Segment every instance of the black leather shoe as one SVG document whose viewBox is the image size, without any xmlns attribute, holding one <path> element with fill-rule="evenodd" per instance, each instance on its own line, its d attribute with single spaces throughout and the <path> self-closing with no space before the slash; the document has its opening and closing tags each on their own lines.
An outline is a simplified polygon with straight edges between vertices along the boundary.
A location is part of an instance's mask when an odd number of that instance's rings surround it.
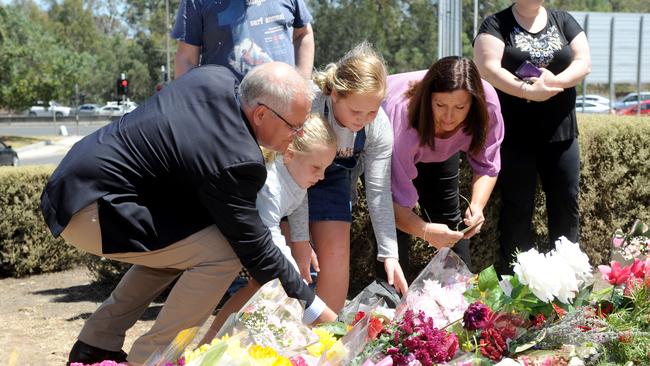
<svg viewBox="0 0 650 366">
<path fill-rule="evenodd" d="M 78 362 L 89 364 L 100 362 L 106 360 L 112 360 L 118 362 L 126 362 L 127 354 L 123 351 L 112 351 L 106 350 L 89 345 L 79 340 L 78 339 L 73 346 L 69 354 L 69 359 L 65 366 L 69 366 L 71 363 Z"/>
</svg>

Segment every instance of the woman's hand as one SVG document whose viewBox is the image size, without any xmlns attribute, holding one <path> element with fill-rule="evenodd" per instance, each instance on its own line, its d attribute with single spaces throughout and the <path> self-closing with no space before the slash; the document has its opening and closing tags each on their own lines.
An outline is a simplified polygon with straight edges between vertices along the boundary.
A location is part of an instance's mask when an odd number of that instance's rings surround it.
<svg viewBox="0 0 650 366">
<path fill-rule="evenodd" d="M 545 101 L 563 91 L 564 89 L 559 87 L 553 86 L 553 80 L 556 76 L 546 69 L 542 69 L 542 75 L 537 78 L 533 77 L 528 79 L 532 84 L 526 83 L 522 84 L 523 94 L 524 99 L 540 102 Z M 546 78 L 550 78 L 547 84 Z"/>
<path fill-rule="evenodd" d="M 389 284 L 393 286 L 400 295 L 404 295 L 408 289 L 408 285 L 403 273 L 401 266 L 398 259 L 390 257 L 384 259 L 384 268 L 387 275 L 387 279 Z"/>
<path fill-rule="evenodd" d="M 435 248 L 440 249 L 444 247 L 452 247 L 456 243 L 463 238 L 463 234 L 460 232 L 451 230 L 447 225 L 434 223 L 426 223 L 422 239 L 426 241 Z"/>
<path fill-rule="evenodd" d="M 482 209 L 479 205 L 473 204 L 469 206 L 465 213 L 464 224 L 468 227 L 475 225 L 475 227 L 465 233 L 463 237 L 464 239 L 468 239 L 472 237 L 476 234 L 480 232 L 482 226 L 485 220 L 484 215 Z"/>
<path fill-rule="evenodd" d="M 319 272 L 319 266 L 318 262 L 317 257 L 310 244 L 309 241 L 302 241 L 298 242 L 292 242 L 291 249 L 292 255 L 296 261 L 301 276 L 308 284 L 312 283 L 310 264 L 316 272 Z"/>
</svg>

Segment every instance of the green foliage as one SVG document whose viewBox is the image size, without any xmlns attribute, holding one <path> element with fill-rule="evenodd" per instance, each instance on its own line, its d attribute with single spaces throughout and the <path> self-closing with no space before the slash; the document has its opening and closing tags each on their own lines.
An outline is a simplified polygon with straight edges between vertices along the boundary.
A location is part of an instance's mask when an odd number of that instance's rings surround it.
<svg viewBox="0 0 650 366">
<path fill-rule="evenodd" d="M 637 289 L 631 290 L 629 295 L 623 295 L 622 289 L 618 288 L 613 291 L 614 297 L 618 294 L 620 301 L 612 301 L 614 304 L 614 311 L 606 318 L 607 322 L 615 331 L 620 333 L 619 342 L 615 342 L 610 349 L 608 357 L 609 361 L 624 362 L 631 361 L 639 365 L 650 364 L 650 288 L 641 284 Z"/>
<path fill-rule="evenodd" d="M 82 255 L 73 247 L 68 245 L 61 239 L 56 239 L 52 236 L 44 222 L 39 206 L 41 192 L 52 170 L 51 167 L 0 167 L 0 233 L 0 277 L 17 277 L 46 272 L 57 271 L 70 268 L 79 261 Z"/>
<path fill-rule="evenodd" d="M 87 255 L 83 257 L 83 262 L 89 270 L 93 276 L 94 282 L 102 286 L 113 288 L 132 265 L 129 264 L 93 255 Z"/>
<path fill-rule="evenodd" d="M 64 104 L 73 104 L 75 83 L 87 102 L 103 103 L 115 99 L 115 78 L 124 72 L 130 80 L 130 98 L 139 102 L 151 95 L 161 80 L 160 67 L 166 64 L 166 50 L 169 43 L 171 70 L 173 66 L 176 41 L 168 38 L 180 0 L 169 0 L 169 15 L 165 11 L 165 1 L 135 0 L 121 0 L 104 2 L 75 0 L 50 0 L 39 2 L 32 0 L 14 0 L 7 5 L 0 6 L 0 107 L 20 112 L 37 101 L 57 100 Z M 328 63 L 336 61 L 347 51 L 364 39 L 372 42 L 385 58 L 390 73 L 426 69 L 437 59 L 437 2 L 428 0 L 307 0 L 313 16 L 316 44 L 316 68 L 322 68 Z M 570 10 L 650 12 L 650 2 L 643 0 L 547 0 L 545 7 Z M 474 0 L 463 0 L 462 28 L 463 55 L 472 56 L 471 42 L 474 36 Z M 478 24 L 487 16 L 503 9 L 511 4 L 511 0 L 479 1 Z M 616 85 L 623 91 L 634 87 Z M 165 24 L 168 15 L 169 27 Z"/>
<path fill-rule="evenodd" d="M 437 33 L 436 6 L 429 1 L 417 0 L 400 1 L 396 0 L 345 0 L 341 1 L 311 0 L 308 4 L 314 16 L 313 25 L 316 43 L 315 67 L 320 69 L 329 63 L 337 60 L 345 53 L 363 40 L 368 40 L 381 52 L 387 63 L 390 73 L 395 73 L 428 68 L 435 59 L 437 52 L 436 37 Z"/>
<path fill-rule="evenodd" d="M 118 12 L 117 8 L 93 8 L 97 3 L 78 0 L 51 1 L 49 9 L 43 10 L 29 0 L 0 8 L 0 106 L 20 112 L 38 101 L 56 100 L 65 104 L 74 104 L 75 84 L 79 86 L 79 92 L 85 96 L 84 102 L 95 102 L 101 104 L 115 99 L 115 79 L 124 72 L 130 80 L 129 97 L 139 102 L 152 94 L 160 78 L 160 66 L 164 64 L 162 48 L 167 35 L 163 27 L 156 36 L 142 30 L 136 37 L 128 37 L 129 29 L 112 15 L 97 15 L 106 12 Z M 157 8 L 157 4 L 149 4 L 153 8 Z"/>
</svg>

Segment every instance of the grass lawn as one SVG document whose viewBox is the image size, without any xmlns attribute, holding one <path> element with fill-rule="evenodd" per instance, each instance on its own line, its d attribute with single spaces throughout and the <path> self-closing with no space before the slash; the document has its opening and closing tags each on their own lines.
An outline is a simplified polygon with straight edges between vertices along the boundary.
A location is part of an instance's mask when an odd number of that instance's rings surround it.
<svg viewBox="0 0 650 366">
<path fill-rule="evenodd" d="M 51 140 L 59 138 L 56 136 L 39 136 L 35 137 L 27 136 L 0 136 L 0 140 L 1 140 L 6 144 L 11 146 L 15 149 L 18 148 L 43 141 Z"/>
</svg>

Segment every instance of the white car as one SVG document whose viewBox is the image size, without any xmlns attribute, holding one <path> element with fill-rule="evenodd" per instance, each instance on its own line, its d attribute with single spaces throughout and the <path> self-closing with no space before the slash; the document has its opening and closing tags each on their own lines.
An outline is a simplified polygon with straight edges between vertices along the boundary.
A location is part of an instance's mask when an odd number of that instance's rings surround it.
<svg viewBox="0 0 650 366">
<path fill-rule="evenodd" d="M 576 101 L 576 112 L 581 113 L 608 113 L 610 109 L 608 105 L 601 104 L 593 101 Z"/>
<path fill-rule="evenodd" d="M 579 94 L 576 99 L 577 102 L 581 101 L 585 101 L 594 102 L 604 105 L 609 105 L 610 101 L 608 98 L 599 95 L 593 94 L 588 94 L 584 95 L 584 97 L 580 94 Z"/>
<path fill-rule="evenodd" d="M 104 116 L 121 116 L 125 113 L 121 106 L 120 106 L 116 104 L 108 104 L 98 109 L 97 114 L 97 115 Z"/>
<path fill-rule="evenodd" d="M 138 107 L 138 104 L 134 102 L 131 101 L 127 101 L 122 104 L 122 107 L 124 111 L 124 113 L 127 113 L 132 111 Z"/>
<path fill-rule="evenodd" d="M 58 103 L 54 101 L 50 101 L 47 107 L 41 104 L 40 103 L 34 106 L 30 107 L 27 113 L 30 116 L 44 117 L 55 116 L 60 117 L 65 116 L 69 116 L 71 112 L 71 108 L 63 106 Z"/>
</svg>

